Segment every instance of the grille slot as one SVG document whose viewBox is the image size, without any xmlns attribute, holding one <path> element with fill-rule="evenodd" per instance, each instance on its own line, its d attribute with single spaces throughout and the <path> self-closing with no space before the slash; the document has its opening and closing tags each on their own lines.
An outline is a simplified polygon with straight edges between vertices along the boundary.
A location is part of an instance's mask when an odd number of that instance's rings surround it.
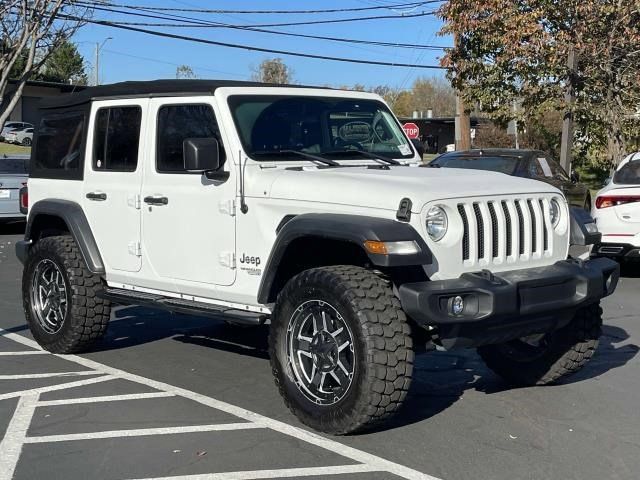
<svg viewBox="0 0 640 480">
<path fill-rule="evenodd" d="M 507 206 L 506 200 L 501 202 L 503 211 L 505 216 L 506 234 L 506 255 L 510 257 L 513 253 L 513 245 L 512 228 L 511 215 Z"/>
<path fill-rule="evenodd" d="M 476 219 L 477 225 L 478 249 L 478 258 L 481 259 L 485 258 L 485 253 L 484 230 L 484 220 L 483 220 L 479 205 L 478 203 L 474 203 L 473 208 Z"/>
<path fill-rule="evenodd" d="M 539 200 L 540 209 L 542 213 L 543 238 L 543 249 L 545 252 L 549 250 L 549 233 L 547 227 L 547 225 L 545 219 L 545 214 L 544 203 L 542 199 Z"/>
<path fill-rule="evenodd" d="M 534 210 L 533 205 L 531 200 L 527 200 L 527 204 L 530 215 L 531 221 L 530 219 L 532 231 L 532 252 L 535 253 L 537 252 L 537 222 L 536 215 Z"/>
<path fill-rule="evenodd" d="M 518 219 L 519 229 L 519 254 L 522 255 L 524 254 L 525 243 L 524 239 L 525 235 L 525 231 L 524 218 L 521 206 L 520 205 L 520 201 L 516 199 L 515 204 Z"/>
<path fill-rule="evenodd" d="M 499 243 L 498 221 L 495 209 L 493 202 L 489 202 L 488 207 L 491 219 L 492 229 L 492 258 L 497 258 L 499 255 Z"/>
<path fill-rule="evenodd" d="M 463 260 L 469 260 L 470 255 L 469 252 L 470 247 L 469 234 L 469 225 L 468 220 L 465 209 L 463 204 L 459 204 L 458 209 L 463 225 Z"/>
</svg>

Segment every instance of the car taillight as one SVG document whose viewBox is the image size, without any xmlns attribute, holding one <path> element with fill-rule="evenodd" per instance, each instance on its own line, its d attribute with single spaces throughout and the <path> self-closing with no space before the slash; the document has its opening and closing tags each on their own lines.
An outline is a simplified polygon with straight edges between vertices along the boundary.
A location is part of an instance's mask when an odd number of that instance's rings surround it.
<svg viewBox="0 0 640 480">
<path fill-rule="evenodd" d="M 19 194 L 19 205 L 21 213 L 25 214 L 26 215 L 27 214 L 28 206 L 28 190 L 27 186 L 24 186 L 20 189 Z"/>
<path fill-rule="evenodd" d="M 596 202 L 596 208 L 600 209 L 637 202 L 640 202 L 640 196 L 627 196 L 606 195 L 597 197 Z"/>
</svg>

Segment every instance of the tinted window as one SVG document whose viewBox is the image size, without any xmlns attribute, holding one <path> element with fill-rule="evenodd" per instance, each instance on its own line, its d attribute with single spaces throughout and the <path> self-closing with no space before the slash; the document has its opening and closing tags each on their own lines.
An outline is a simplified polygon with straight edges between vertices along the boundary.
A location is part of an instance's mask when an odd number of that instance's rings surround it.
<svg viewBox="0 0 640 480">
<path fill-rule="evenodd" d="M 82 156 L 84 136 L 84 113 L 68 113 L 45 116 L 40 124 L 35 155 L 35 170 L 47 175 L 65 178 L 80 178 L 82 169 Z"/>
<path fill-rule="evenodd" d="M 0 175 L 9 174 L 26 175 L 28 171 L 28 160 L 24 159 L 4 158 L 0 158 Z"/>
<path fill-rule="evenodd" d="M 219 132 L 213 110 L 210 105 L 171 105 L 161 107 L 158 114 L 157 135 L 157 171 L 162 172 L 177 172 L 184 171 L 183 143 L 186 139 L 199 138 L 215 138 L 220 142 Z"/>
<path fill-rule="evenodd" d="M 497 156 L 448 156 L 444 155 L 433 161 L 433 165 L 438 165 L 442 167 L 453 168 L 474 169 L 498 172 L 510 175 L 514 173 L 519 157 Z"/>
<path fill-rule="evenodd" d="M 629 162 L 616 172 L 613 178 L 613 182 L 617 184 L 629 184 L 636 185 L 640 184 L 640 160 L 635 160 Z"/>
<path fill-rule="evenodd" d="M 566 181 L 570 181 L 569 177 L 565 171 L 560 164 L 547 156 L 547 160 L 549 164 L 553 174 L 553 176 L 560 180 Z"/>
<path fill-rule="evenodd" d="M 135 171 L 137 166 L 141 118 L 142 113 L 140 107 L 135 106 L 131 107 L 116 107 L 99 109 L 96 116 L 93 161 L 93 169 L 99 171 Z"/>
</svg>

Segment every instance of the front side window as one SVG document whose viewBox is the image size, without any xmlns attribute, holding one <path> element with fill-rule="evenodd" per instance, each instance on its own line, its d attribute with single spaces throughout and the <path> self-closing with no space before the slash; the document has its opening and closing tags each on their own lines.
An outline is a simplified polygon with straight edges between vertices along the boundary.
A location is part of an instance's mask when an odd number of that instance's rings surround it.
<svg viewBox="0 0 640 480">
<path fill-rule="evenodd" d="M 245 151 L 255 160 L 270 160 L 283 157 L 291 150 L 323 156 L 338 156 L 359 151 L 394 158 L 413 158 L 413 151 L 396 120 L 384 104 L 375 100 L 304 96 L 248 95 L 230 96 L 229 105 Z"/>
<path fill-rule="evenodd" d="M 222 160 L 223 154 L 219 131 L 213 109 L 210 105 L 194 104 L 196 105 L 171 105 L 163 106 L 159 109 L 157 125 L 157 171 L 168 173 L 185 172 L 183 148 L 184 141 L 188 139 L 209 138 L 216 138 L 220 143 Z"/>
<path fill-rule="evenodd" d="M 142 112 L 139 106 L 126 106 L 124 107 L 112 107 L 99 109 L 96 115 L 94 135 L 93 169 L 97 171 L 111 171 L 134 172 L 137 167 L 141 120 Z"/>
<path fill-rule="evenodd" d="M 42 119 L 39 129 L 35 154 L 34 171 L 44 176 L 48 176 L 77 179 L 82 177 L 82 155 L 83 149 L 85 114 L 78 112 L 47 115 Z"/>
</svg>

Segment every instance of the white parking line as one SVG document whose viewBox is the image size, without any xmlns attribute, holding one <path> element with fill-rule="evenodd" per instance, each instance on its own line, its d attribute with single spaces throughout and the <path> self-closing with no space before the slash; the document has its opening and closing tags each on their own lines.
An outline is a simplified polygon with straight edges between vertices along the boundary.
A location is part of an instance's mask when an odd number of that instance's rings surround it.
<svg viewBox="0 0 640 480">
<path fill-rule="evenodd" d="M 73 434 L 25 437 L 24 443 L 47 443 L 97 439 L 135 437 L 144 436 L 167 435 L 204 432 L 225 431 L 265 428 L 263 426 L 250 422 L 235 423 L 204 425 L 173 427 L 169 427 L 142 429 L 137 429 L 110 431 L 93 432 Z"/>
<path fill-rule="evenodd" d="M 99 372 L 92 372 L 96 375 L 101 375 L 97 377 L 88 379 L 42 387 L 25 390 L 11 392 L 4 394 L 0 394 L 0 400 L 2 400 L 19 397 L 27 395 L 38 394 L 79 387 L 112 380 L 117 378 L 110 375 L 102 375 Z"/>
<path fill-rule="evenodd" d="M 31 350 L 29 351 L 22 351 L 4 352 L 0 352 L 0 356 L 14 356 L 33 355 L 39 355 L 46 354 L 50 353 L 42 350 Z"/>
<path fill-rule="evenodd" d="M 27 431 L 31 422 L 36 406 L 38 394 L 22 396 L 19 401 L 14 414 L 8 426 L 4 437 L 0 444 L 0 480 L 11 480 L 22 450 Z"/>
<path fill-rule="evenodd" d="M 175 395 L 169 392 L 153 392 L 151 393 L 128 394 L 107 396 L 95 397 L 76 398 L 44 401 L 39 401 L 37 407 L 62 405 L 79 404 L 120 401 L 139 400 L 155 398 L 159 398 L 174 397 Z"/>
<path fill-rule="evenodd" d="M 50 373 L 36 373 L 28 374 L 6 375 L 0 375 L 0 380 L 9 380 L 32 379 L 62 377 L 94 375 L 100 372 L 90 371 L 78 371 Z"/>
<path fill-rule="evenodd" d="M 372 471 L 387 472 L 397 476 L 412 480 L 440 480 L 435 477 L 429 475 L 399 464 L 348 446 L 305 430 L 222 401 L 191 391 L 114 368 L 77 355 L 55 355 L 60 358 L 70 361 L 103 374 L 141 384 L 154 389 L 174 394 L 221 411 L 225 412 L 255 424 L 255 428 L 265 427 L 283 434 L 324 449 L 363 464 Z M 40 349 L 39 345 L 34 341 L 23 336 L 0 329 L 0 335 L 30 348 Z M 45 439 L 61 438 L 57 441 L 66 441 L 76 434 L 41 437 L 25 438 L 23 442 L 32 443 L 40 443 L 50 441 Z M 97 432 L 86 434 L 82 434 L 80 439 L 107 438 L 98 435 L 115 432 Z M 201 478 L 221 478 L 225 479 L 236 478 L 231 476 L 223 477 L 206 476 Z M 277 478 L 276 476 L 266 477 L 253 477 L 249 476 L 240 478 Z M 117 433 L 133 432 L 135 430 L 128 430 Z M 245 472 L 246 474 L 263 472 Z M 0 449 L 0 457 L 4 454 Z M 157 431 L 162 429 L 148 429 Z M 278 472 L 278 470 L 273 470 L 269 472 Z"/>
<path fill-rule="evenodd" d="M 138 480 L 254 480 L 265 479 L 288 478 L 296 478 L 310 476 L 341 475 L 355 473 L 365 473 L 379 471 L 370 465 L 358 464 L 356 465 L 347 465 L 324 467 L 315 467 L 284 469 L 230 472 L 207 474 L 178 476 L 170 477 L 156 477 L 145 479 L 135 479 Z"/>
</svg>

